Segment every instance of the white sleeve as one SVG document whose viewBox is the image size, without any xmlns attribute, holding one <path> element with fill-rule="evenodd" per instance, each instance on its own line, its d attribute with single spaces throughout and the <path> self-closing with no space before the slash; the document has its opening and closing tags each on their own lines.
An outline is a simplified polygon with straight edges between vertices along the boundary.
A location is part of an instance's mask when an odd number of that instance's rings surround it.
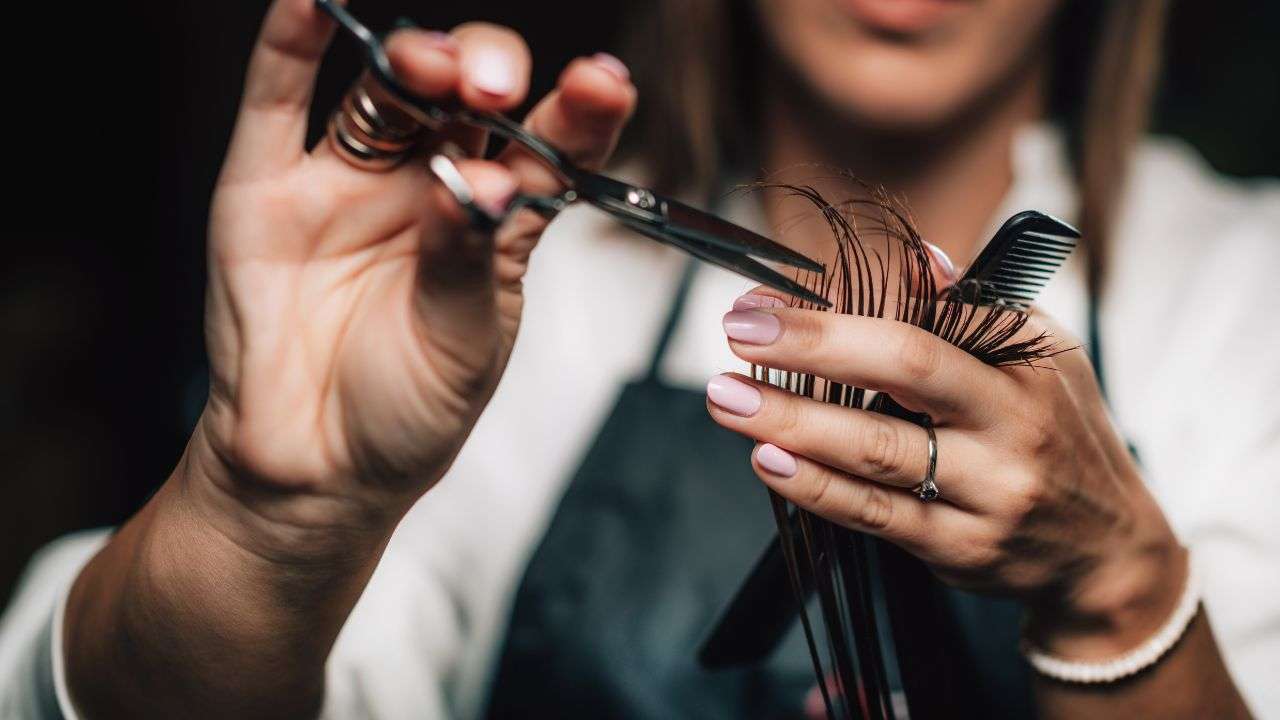
<svg viewBox="0 0 1280 720">
<path fill-rule="evenodd" d="M 1280 297 L 1275 294 L 1274 274 L 1280 265 L 1280 195 L 1270 207 L 1274 225 L 1231 233 L 1232 248 L 1201 267 L 1202 278 L 1217 284 L 1197 296 L 1207 299 L 1196 309 L 1187 308 L 1184 313 L 1198 315 L 1180 346 L 1188 374 L 1177 377 L 1177 362 L 1170 362 L 1165 424 L 1158 444 L 1152 444 L 1149 467 L 1157 487 L 1170 496 L 1169 518 L 1192 552 L 1202 579 L 1205 606 L 1228 668 L 1254 713 L 1260 718 L 1280 718 L 1280 685 L 1274 677 L 1280 657 L 1280 523 Z"/>
<path fill-rule="evenodd" d="M 1280 445 L 1280 300 L 1275 279 L 1280 263 L 1280 184 L 1266 183 L 1248 192 L 1197 186 L 1172 171 L 1144 186 L 1188 201 L 1150 199 L 1147 233 L 1133 233 L 1118 245 L 1124 264 L 1115 268 L 1129 281 L 1119 285 L 1111 325 L 1104 315 L 1105 366 L 1127 435 L 1136 442 L 1149 484 L 1181 540 L 1191 549 L 1203 586 L 1204 605 L 1229 671 L 1256 716 L 1280 719 L 1280 683 L 1275 680 L 1280 657 Z M 1180 192 L 1174 181 L 1194 186 Z"/>
<path fill-rule="evenodd" d="M 78 720 L 67 693 L 61 645 L 61 612 L 71 585 L 81 570 L 105 543 L 110 534 L 110 530 L 90 530 L 64 537 L 43 548 L 34 555 L 18 584 L 13 599 L 0 621 L 0 718 L 31 720 Z"/>
<path fill-rule="evenodd" d="M 340 636 L 328 663 L 324 717 L 347 719 L 447 718 L 440 668 L 430 667 L 432 655 L 414 651 L 425 637 L 440 643 L 458 623 L 441 601 L 442 593 L 419 587 L 427 580 L 419 569 L 407 567 L 397 553 L 388 553 Z M 0 620 L 0 720 L 80 720 L 67 691 L 61 637 L 66 598 L 78 573 L 110 538 L 111 529 L 78 532 L 49 544 L 34 554 L 17 586 L 13 599 Z"/>
<path fill-rule="evenodd" d="M 326 666 L 326 688 L 321 717 L 327 720 L 381 720 L 440 719 L 454 717 L 449 701 L 450 679 L 455 677 L 458 646 L 465 642 L 463 623 L 447 592 L 402 550 L 403 540 L 394 538 L 336 640 Z"/>
</svg>

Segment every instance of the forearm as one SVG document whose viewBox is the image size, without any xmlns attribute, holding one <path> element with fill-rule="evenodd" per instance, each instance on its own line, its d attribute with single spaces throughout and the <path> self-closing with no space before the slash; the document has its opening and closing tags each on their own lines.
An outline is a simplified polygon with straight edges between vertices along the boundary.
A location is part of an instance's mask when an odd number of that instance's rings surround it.
<svg viewBox="0 0 1280 720">
<path fill-rule="evenodd" d="M 1056 656 L 1098 662 L 1121 656 L 1146 642 L 1178 614 L 1177 607 L 1197 592 L 1187 550 L 1171 540 L 1173 536 L 1150 500 L 1149 523 L 1158 529 L 1136 535 L 1149 539 L 1135 541 L 1133 550 L 1113 553 L 1112 561 L 1096 571 L 1097 579 L 1076 588 L 1072 613 L 1061 606 L 1055 612 L 1033 609 L 1026 629 L 1039 644 Z M 1201 606 L 1178 641 L 1154 665 L 1118 682 L 1093 684 L 1065 683 L 1037 676 L 1036 691 L 1042 717 L 1132 718 L 1137 717 L 1185 718 L 1242 718 L 1250 715 L 1228 672 L 1212 633 L 1208 618 Z"/>
<path fill-rule="evenodd" d="M 1208 618 L 1202 609 L 1174 648 L 1154 666 L 1132 677 L 1113 684 L 1089 685 L 1063 683 L 1043 678 L 1036 679 L 1035 688 L 1040 715 L 1045 718 L 1133 718 L 1137 717 L 1182 718 L 1250 718 L 1249 711 L 1228 673 L 1212 633 Z"/>
<path fill-rule="evenodd" d="M 384 536 L 371 535 L 364 547 L 355 541 L 344 555 L 285 563 L 227 533 L 226 524 L 237 520 L 225 515 L 211 519 L 204 494 L 209 486 L 200 478 L 191 476 L 190 451 L 172 478 L 87 566 L 75 583 L 68 600 L 64 641 L 69 687 L 78 707 L 86 717 L 297 717 L 314 715 L 322 699 L 325 661 L 337 634 L 369 578 L 385 543 Z"/>
</svg>

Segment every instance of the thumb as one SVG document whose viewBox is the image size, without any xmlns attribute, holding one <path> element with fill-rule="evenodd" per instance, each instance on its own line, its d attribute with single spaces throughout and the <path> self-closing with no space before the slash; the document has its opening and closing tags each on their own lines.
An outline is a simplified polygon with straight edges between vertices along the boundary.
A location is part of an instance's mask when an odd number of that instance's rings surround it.
<svg viewBox="0 0 1280 720">
<path fill-rule="evenodd" d="M 458 370 L 465 372 L 483 369 L 496 357 L 495 346 L 498 336 L 493 268 L 494 243 L 491 226 L 475 222 L 475 217 L 445 188 L 437 183 L 429 190 L 430 196 L 420 236 L 415 313 L 423 331 L 422 338 L 452 362 L 463 365 Z M 472 190 L 474 205 L 495 216 L 501 216 L 516 192 L 517 182 L 510 170 L 497 163 L 479 160 L 459 160 L 455 164 L 459 173 Z"/>
</svg>

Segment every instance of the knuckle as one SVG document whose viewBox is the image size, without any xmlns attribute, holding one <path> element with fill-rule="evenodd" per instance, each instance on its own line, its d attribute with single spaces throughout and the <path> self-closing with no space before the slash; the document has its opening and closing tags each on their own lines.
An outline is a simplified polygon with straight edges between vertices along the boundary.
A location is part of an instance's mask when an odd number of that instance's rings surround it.
<svg viewBox="0 0 1280 720">
<path fill-rule="evenodd" d="M 830 472 L 819 470 L 812 474 L 806 486 L 806 499 L 810 507 L 820 512 L 828 507 L 830 503 L 833 478 Z"/>
<path fill-rule="evenodd" d="M 897 430 L 889 424 L 876 420 L 863 424 L 860 441 L 863 460 L 869 474 L 878 477 L 894 474 L 901 471 L 903 464 L 903 442 Z"/>
<path fill-rule="evenodd" d="M 1008 519 L 1010 528 L 1017 528 L 1032 520 L 1035 514 L 1044 502 L 1045 496 L 1045 489 L 1044 484 L 1036 473 L 1031 470 L 1015 474 L 1009 486 L 1009 492 L 1004 504 L 1003 513 Z"/>
<path fill-rule="evenodd" d="M 774 428 L 781 439 L 792 440 L 803 428 L 803 413 L 799 403 L 792 398 L 786 397 L 775 403 L 771 414 Z"/>
<path fill-rule="evenodd" d="M 981 574 L 989 574 L 1000 565 L 1002 555 L 999 542 L 986 537 L 978 537 L 966 543 L 961 543 L 954 565 L 958 568 L 970 573 Z"/>
<path fill-rule="evenodd" d="M 863 492 L 858 495 L 859 504 L 851 515 L 859 525 L 873 531 L 882 531 L 888 529 L 892 523 L 894 513 L 891 498 L 885 489 L 873 483 L 862 483 Z"/>
<path fill-rule="evenodd" d="M 940 368 L 943 358 L 940 342 L 937 338 L 921 330 L 913 329 L 903 335 L 898 348 L 897 358 L 902 371 L 909 380 L 919 383 L 932 379 Z"/>
<path fill-rule="evenodd" d="M 1019 403 L 1020 409 L 1011 420 L 1009 439 L 1013 444 L 1013 450 L 1025 457 L 1040 457 L 1051 451 L 1057 441 L 1057 421 L 1054 412 L 1042 402 L 1033 397 L 1027 397 L 1024 393 L 1024 401 Z"/>
<path fill-rule="evenodd" d="M 1056 425 L 1044 414 L 1038 414 L 1033 416 L 1025 426 L 1023 442 L 1025 450 L 1032 457 L 1046 457 L 1053 453 L 1057 443 Z"/>
<path fill-rule="evenodd" d="M 818 354 L 825 344 L 826 329 L 820 319 L 815 317 L 811 317 L 809 313 L 788 313 L 785 317 L 780 317 L 783 321 L 783 339 L 786 343 L 789 351 L 810 358 Z"/>
</svg>

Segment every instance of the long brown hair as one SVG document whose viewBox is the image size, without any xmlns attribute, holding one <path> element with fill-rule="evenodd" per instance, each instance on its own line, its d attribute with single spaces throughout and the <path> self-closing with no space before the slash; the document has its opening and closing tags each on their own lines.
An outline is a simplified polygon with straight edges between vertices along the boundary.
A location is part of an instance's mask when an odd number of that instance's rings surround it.
<svg viewBox="0 0 1280 720">
<path fill-rule="evenodd" d="M 623 156 L 642 160 L 650 183 L 664 192 L 708 193 L 727 171 L 739 171 L 760 146 L 752 83 L 758 56 L 751 9 L 739 0 L 658 0 L 644 3 L 623 53 L 635 72 L 642 102 L 623 149 Z M 1055 21 L 1049 108 L 1066 133 L 1069 160 L 1078 186 L 1080 203 L 1077 221 L 1082 232 L 1090 287 L 1096 293 L 1103 281 L 1111 219 L 1125 179 L 1131 145 L 1145 130 L 1159 66 L 1168 0 L 1068 0 Z"/>
</svg>

